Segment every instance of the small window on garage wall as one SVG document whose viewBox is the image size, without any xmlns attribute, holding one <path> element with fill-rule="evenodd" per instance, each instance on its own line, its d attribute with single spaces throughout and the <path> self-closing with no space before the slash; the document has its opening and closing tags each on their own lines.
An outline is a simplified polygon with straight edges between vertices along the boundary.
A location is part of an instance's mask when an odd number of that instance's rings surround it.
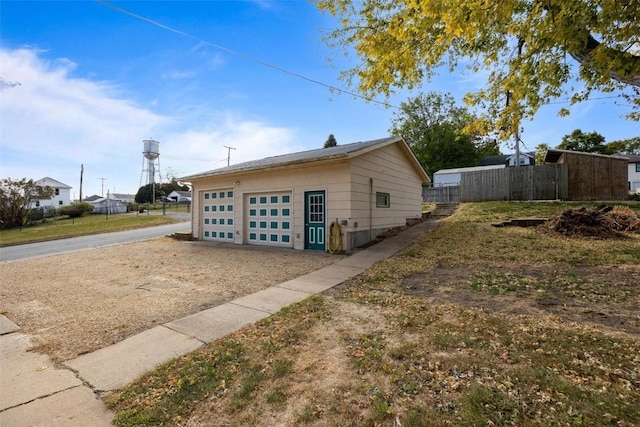
<svg viewBox="0 0 640 427">
<path fill-rule="evenodd" d="M 386 208 L 390 207 L 390 197 L 389 193 L 377 192 L 376 195 L 376 207 L 381 208 Z"/>
</svg>

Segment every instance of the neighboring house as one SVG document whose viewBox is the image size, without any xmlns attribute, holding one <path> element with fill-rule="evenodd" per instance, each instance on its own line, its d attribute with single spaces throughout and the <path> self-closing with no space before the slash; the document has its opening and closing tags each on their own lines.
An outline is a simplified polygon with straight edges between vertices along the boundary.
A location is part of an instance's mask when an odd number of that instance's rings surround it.
<svg viewBox="0 0 640 427">
<path fill-rule="evenodd" d="M 113 199 L 126 204 L 127 203 L 135 203 L 135 194 L 114 193 L 111 194 L 111 195 Z"/>
<path fill-rule="evenodd" d="M 127 212 L 127 204 L 115 198 L 114 195 L 108 195 L 108 197 L 101 197 L 95 200 L 89 201 L 93 206 L 91 213 L 96 214 L 119 214 Z"/>
<path fill-rule="evenodd" d="M 462 168 L 444 169 L 438 171 L 433 174 L 433 187 L 456 186 L 460 185 L 462 172 L 472 172 L 486 170 L 506 168 L 506 164 L 495 164 L 493 165 L 479 166 Z"/>
<path fill-rule="evenodd" d="M 404 140 L 399 137 L 388 138 L 265 158 L 179 178 L 192 184 L 192 235 L 199 239 L 247 244 L 334 251 L 343 249 L 348 251 L 373 240 L 376 236 L 393 227 L 406 225 L 408 220 L 421 219 L 422 183 L 429 183 L 429 178 Z"/>
<path fill-rule="evenodd" d="M 191 203 L 191 192 L 189 191 L 172 191 L 167 197 L 179 203 Z"/>
<path fill-rule="evenodd" d="M 508 167 L 516 167 L 516 159 L 517 157 L 515 153 L 511 154 L 492 156 L 486 156 L 478 163 L 478 167 L 479 166 L 504 165 Z M 519 157 L 520 161 L 520 166 L 526 166 L 535 165 L 535 153 L 531 152 L 521 152 Z"/>
<path fill-rule="evenodd" d="M 636 192 L 640 193 L 640 155 L 623 155 L 630 160 L 628 160 L 628 190 L 632 192 Z"/>
<path fill-rule="evenodd" d="M 567 183 L 569 200 L 628 200 L 628 188 L 630 180 L 627 167 L 629 160 L 628 156 L 623 157 L 555 149 L 548 149 L 544 161 L 548 163 L 568 164 L 568 172 Z"/>
<path fill-rule="evenodd" d="M 44 187 L 48 186 L 53 189 L 53 198 L 36 200 L 32 202 L 32 208 L 49 208 L 56 209 L 60 207 L 71 203 L 70 191 L 71 187 L 67 185 L 49 177 L 46 177 L 34 182 L 35 184 Z"/>
<path fill-rule="evenodd" d="M 104 197 L 97 195 L 93 195 L 88 197 L 87 197 L 82 200 L 82 202 L 92 202 L 102 198 Z"/>
</svg>

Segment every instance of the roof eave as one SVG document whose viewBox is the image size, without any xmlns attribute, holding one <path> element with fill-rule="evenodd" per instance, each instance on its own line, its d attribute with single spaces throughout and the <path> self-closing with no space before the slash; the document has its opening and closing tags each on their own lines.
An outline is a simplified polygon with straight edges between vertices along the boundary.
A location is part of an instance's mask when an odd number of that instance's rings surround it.
<svg viewBox="0 0 640 427">
<path fill-rule="evenodd" d="M 248 167 L 229 171 L 224 170 L 216 171 L 211 171 L 199 174 L 178 178 L 181 181 L 190 183 L 193 180 L 197 180 L 216 177 L 244 174 L 248 172 L 272 170 L 287 169 L 293 166 L 308 164 L 329 163 L 341 159 L 347 159 L 349 154 L 343 153 L 341 154 L 314 159 L 295 160 L 289 162 L 272 165 L 265 165 Z"/>
</svg>

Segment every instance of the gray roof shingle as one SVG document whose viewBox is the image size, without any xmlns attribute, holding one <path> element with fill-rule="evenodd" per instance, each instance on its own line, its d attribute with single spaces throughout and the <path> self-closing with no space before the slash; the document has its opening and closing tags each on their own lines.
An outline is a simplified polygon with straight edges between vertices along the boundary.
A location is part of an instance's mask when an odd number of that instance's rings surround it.
<svg viewBox="0 0 640 427">
<path fill-rule="evenodd" d="M 257 170 L 271 167 L 329 159 L 338 158 L 347 158 L 360 151 L 364 151 L 372 147 L 383 146 L 403 140 L 399 137 L 389 137 L 375 140 L 339 145 L 334 147 L 317 149 L 306 151 L 270 157 L 257 160 L 249 161 L 180 178 L 182 180 L 187 180 L 209 176 L 226 174 L 235 172 Z"/>
</svg>

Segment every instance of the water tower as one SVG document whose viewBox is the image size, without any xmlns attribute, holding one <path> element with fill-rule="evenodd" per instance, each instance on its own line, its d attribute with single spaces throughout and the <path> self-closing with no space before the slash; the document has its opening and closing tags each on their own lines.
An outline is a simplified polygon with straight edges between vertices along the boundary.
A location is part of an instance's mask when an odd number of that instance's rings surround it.
<svg viewBox="0 0 640 427">
<path fill-rule="evenodd" d="M 142 186 L 142 180 L 146 173 L 147 180 L 144 185 L 152 184 L 156 184 L 156 172 L 158 177 L 158 182 L 161 182 L 159 159 L 160 154 L 159 151 L 159 142 L 152 139 L 143 140 L 143 159 L 142 172 L 140 182 L 140 186 Z"/>
</svg>

